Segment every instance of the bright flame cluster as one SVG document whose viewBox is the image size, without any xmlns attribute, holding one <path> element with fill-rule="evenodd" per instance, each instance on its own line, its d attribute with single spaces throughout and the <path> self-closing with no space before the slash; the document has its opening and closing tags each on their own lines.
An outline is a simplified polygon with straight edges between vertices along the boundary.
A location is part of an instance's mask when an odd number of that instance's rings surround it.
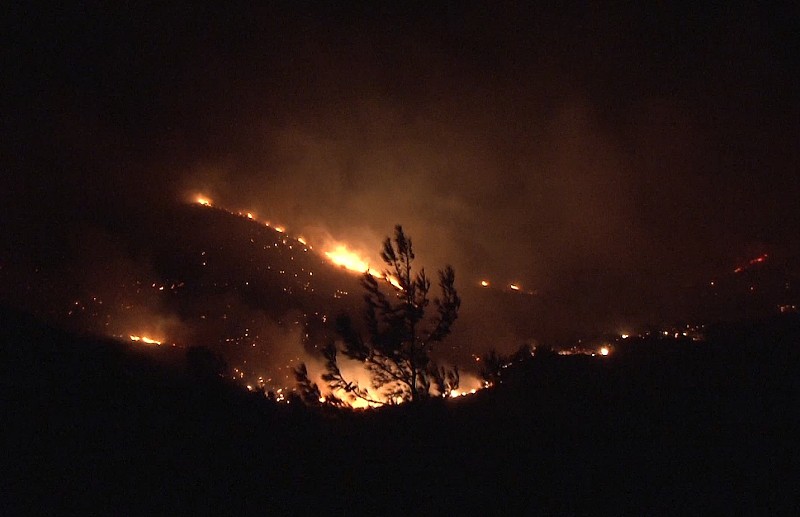
<svg viewBox="0 0 800 517">
<path fill-rule="evenodd" d="M 370 268 L 368 263 L 359 255 L 342 244 L 338 244 L 331 250 L 324 252 L 325 256 L 334 264 L 351 271 L 363 273 L 368 271 L 372 276 L 381 277 L 380 273 L 375 270 Z"/>
<path fill-rule="evenodd" d="M 149 344 L 161 345 L 163 343 L 160 341 L 146 336 L 130 335 L 130 340 L 136 342 L 140 342 L 144 343 Z"/>
<path fill-rule="evenodd" d="M 457 389 L 452 390 L 449 394 L 450 398 L 462 397 L 474 394 L 477 392 L 477 388 L 473 388 L 473 389 L 466 391 L 461 391 Z"/>
</svg>

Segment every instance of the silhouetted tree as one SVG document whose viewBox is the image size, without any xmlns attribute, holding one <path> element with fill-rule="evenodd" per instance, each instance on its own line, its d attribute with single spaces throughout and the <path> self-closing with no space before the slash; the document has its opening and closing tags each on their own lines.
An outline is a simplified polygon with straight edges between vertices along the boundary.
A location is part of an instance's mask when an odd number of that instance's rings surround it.
<svg viewBox="0 0 800 517">
<path fill-rule="evenodd" d="M 440 342 L 449 334 L 458 314 L 461 301 L 455 286 L 455 274 L 451 265 L 438 272 L 441 297 L 430 300 L 429 295 L 431 283 L 424 270 L 414 273 L 411 267 L 415 257 L 411 240 L 399 225 L 395 227 L 394 240 L 387 237 L 383 244 L 381 256 L 387 267 L 381 282 L 367 272 L 362 279 L 365 295 L 366 309 L 365 313 L 367 337 L 363 338 L 348 315 L 337 317 L 336 328 L 343 342 L 341 350 L 332 342 L 324 351 L 327 372 L 322 376 L 332 389 L 340 389 L 354 396 L 375 404 L 415 401 L 428 397 L 434 391 L 445 396 L 458 386 L 459 370 L 440 367 L 432 361 L 430 355 L 435 344 Z M 339 366 L 337 356 L 340 351 L 345 356 L 364 365 L 369 373 L 372 387 L 380 395 L 379 399 L 371 397 L 367 389 L 355 382 L 346 380 Z M 426 312 L 431 301 L 436 311 L 431 315 Z"/>
<path fill-rule="evenodd" d="M 306 366 L 304 363 L 300 363 L 297 367 L 294 368 L 294 372 L 296 383 L 296 391 L 303 402 L 308 405 L 317 405 L 321 403 L 322 397 L 320 390 L 317 384 L 310 380 Z"/>
<path fill-rule="evenodd" d="M 533 360 L 541 360 L 559 356 L 550 346 L 539 344 L 534 347 L 524 342 L 516 351 L 509 355 L 499 354 L 494 348 L 482 356 L 480 373 L 485 382 L 491 385 L 501 384 L 504 380 L 508 381 L 512 376 L 511 374 L 530 365 Z"/>
<path fill-rule="evenodd" d="M 480 374 L 484 381 L 490 385 L 498 384 L 501 380 L 502 370 L 509 364 L 509 358 L 500 354 L 495 350 L 493 349 L 483 355 L 481 362 Z"/>
<path fill-rule="evenodd" d="M 510 362 L 517 363 L 523 362 L 529 360 L 534 354 L 534 350 L 530 344 L 524 343 L 518 347 L 518 348 L 510 357 Z M 539 348 L 537 347 L 537 353 Z"/>
<path fill-rule="evenodd" d="M 191 346 L 186 353 L 187 368 L 190 374 L 199 379 L 206 380 L 224 376 L 228 370 L 228 365 L 222 355 L 204 346 Z"/>
<path fill-rule="evenodd" d="M 328 406 L 341 407 L 346 404 L 335 396 L 330 394 L 323 397 L 317 384 L 309 378 L 307 368 L 305 363 L 300 363 L 294 370 L 296 385 L 294 392 L 300 399 L 304 403 L 309 406 L 319 406 L 324 405 Z"/>
<path fill-rule="evenodd" d="M 545 344 L 539 344 L 535 346 L 532 352 L 535 358 L 540 360 L 542 359 L 553 358 L 558 357 L 558 352 L 550 346 Z"/>
</svg>

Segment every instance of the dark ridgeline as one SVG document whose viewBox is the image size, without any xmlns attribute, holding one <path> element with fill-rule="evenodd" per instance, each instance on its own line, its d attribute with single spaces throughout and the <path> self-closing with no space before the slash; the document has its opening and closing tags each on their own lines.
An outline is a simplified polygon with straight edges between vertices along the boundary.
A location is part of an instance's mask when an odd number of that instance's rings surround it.
<svg viewBox="0 0 800 517">
<path fill-rule="evenodd" d="M 193 352 L 188 367 L 158 365 L 128 344 L 64 333 L 14 310 L 3 309 L 0 321 L 4 425 L 2 509 L 34 514 L 79 513 L 303 514 L 313 512 L 360 514 L 428 514 L 437 511 L 480 513 L 645 513 L 695 514 L 734 510 L 750 513 L 786 514 L 796 510 L 798 367 L 800 363 L 800 318 L 796 315 L 712 329 L 706 343 L 631 342 L 607 357 L 519 354 L 491 388 L 470 397 L 405 405 L 364 412 L 308 408 L 297 399 L 281 405 L 213 375 L 221 367 L 207 351 Z"/>
</svg>

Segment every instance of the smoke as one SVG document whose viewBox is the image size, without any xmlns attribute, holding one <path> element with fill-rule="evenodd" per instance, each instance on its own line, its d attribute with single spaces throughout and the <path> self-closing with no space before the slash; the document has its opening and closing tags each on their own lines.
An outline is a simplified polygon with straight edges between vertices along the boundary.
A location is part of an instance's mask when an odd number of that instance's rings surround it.
<svg viewBox="0 0 800 517">
<path fill-rule="evenodd" d="M 464 310 L 497 326 L 476 334 L 487 346 L 546 332 L 544 324 L 520 330 L 519 315 L 567 328 L 615 327 L 621 322 L 666 317 L 687 286 L 702 284 L 758 244 L 797 250 L 796 202 L 800 189 L 796 173 L 798 107 L 791 55 L 782 35 L 794 33 L 780 16 L 749 13 L 748 9 L 660 8 L 575 6 L 550 9 L 468 3 L 455 7 L 267 5 L 250 12 L 233 8 L 159 8 L 133 16 L 129 9 L 50 15 L 12 20 L 19 40 L 9 47 L 14 104 L 3 124 L 3 201 L 9 212 L 3 249 L 18 247 L 17 234 L 48 260 L 64 235 L 100 228 L 114 239 L 120 225 L 102 223 L 127 218 L 135 211 L 166 212 L 163 207 L 199 190 L 231 209 L 251 210 L 320 246 L 341 241 L 378 264 L 380 242 L 398 222 L 414 240 L 419 263 L 431 271 L 452 263 L 465 294 Z M 536 302 L 515 309 L 481 307 L 482 300 L 466 290 L 481 278 L 500 286 L 513 282 L 538 293 Z M 135 257 L 133 267 L 147 269 L 146 258 Z M 99 272 L 91 262 L 77 269 Z M 458 338 L 472 347 L 468 334 Z"/>
<path fill-rule="evenodd" d="M 256 212 L 260 218 L 284 225 L 322 250 L 342 242 L 368 260 L 371 267 L 382 266 L 378 253 L 382 241 L 399 222 L 414 241 L 418 264 L 431 272 L 449 263 L 455 266 L 459 286 L 465 289 L 484 277 L 499 287 L 516 283 L 531 291 L 560 298 L 587 295 L 580 292 L 564 292 L 576 276 L 606 274 L 622 285 L 612 285 L 603 293 L 612 297 L 628 282 L 623 272 L 648 264 L 646 254 L 660 245 L 641 227 L 634 164 L 586 101 L 572 99 L 524 133 L 517 129 L 513 142 L 505 141 L 507 115 L 463 125 L 434 114 L 451 111 L 445 107 L 411 114 L 391 105 L 391 98 L 366 102 L 355 101 L 349 112 L 334 121 L 325 119 L 325 111 L 317 112 L 313 122 L 298 117 L 291 126 L 263 129 L 259 145 L 247 150 L 243 157 L 229 156 L 216 164 L 201 164 L 186 173 L 185 185 L 204 186 L 221 205 Z M 522 328 L 501 308 L 498 315 L 487 315 L 488 309 L 468 311 L 480 302 L 469 293 L 465 297 L 466 321 L 479 318 L 499 327 L 465 342 L 481 341 L 483 346 L 512 346 L 531 337 L 534 329 Z M 562 323 L 590 326 L 578 316 Z M 598 303 L 608 305 L 608 300 L 592 295 Z M 324 119 L 323 128 L 313 125 Z"/>
</svg>

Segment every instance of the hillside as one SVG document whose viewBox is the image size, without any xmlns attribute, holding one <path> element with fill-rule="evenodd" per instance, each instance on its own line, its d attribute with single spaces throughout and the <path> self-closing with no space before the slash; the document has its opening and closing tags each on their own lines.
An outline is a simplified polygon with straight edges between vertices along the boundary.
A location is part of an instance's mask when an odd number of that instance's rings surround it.
<svg viewBox="0 0 800 517">
<path fill-rule="evenodd" d="M 330 321 L 336 314 L 360 308 L 359 276 L 335 266 L 300 242 L 278 231 L 224 211 L 195 205 L 169 204 L 151 212 L 143 211 L 115 221 L 106 221 L 94 234 L 75 237 L 75 242 L 65 248 L 57 259 L 45 263 L 5 256 L 0 268 L 3 303 L 35 313 L 52 324 L 79 332 L 127 339 L 129 335 L 142 336 L 159 342 L 181 346 L 202 345 L 223 353 L 230 363 L 254 378 L 272 378 L 275 385 L 286 385 L 290 365 L 328 339 Z"/>
<path fill-rule="evenodd" d="M 793 509 L 792 472 L 797 473 L 796 447 L 800 321 L 784 319 L 741 328 L 720 329 L 713 343 L 683 350 L 637 348 L 599 362 L 583 355 L 518 362 L 507 382 L 470 398 L 368 412 L 316 412 L 295 404 L 277 404 L 225 381 L 192 377 L 180 363 L 166 368 L 130 344 L 75 336 L 53 329 L 22 313 L 3 309 L 0 329 L 6 421 L 3 432 L 6 439 L 4 509 L 25 508 L 27 513 L 291 513 L 332 512 L 424 514 L 441 511 L 592 514 L 612 512 L 701 514 L 735 508 L 748 512 L 788 513 Z"/>
</svg>

